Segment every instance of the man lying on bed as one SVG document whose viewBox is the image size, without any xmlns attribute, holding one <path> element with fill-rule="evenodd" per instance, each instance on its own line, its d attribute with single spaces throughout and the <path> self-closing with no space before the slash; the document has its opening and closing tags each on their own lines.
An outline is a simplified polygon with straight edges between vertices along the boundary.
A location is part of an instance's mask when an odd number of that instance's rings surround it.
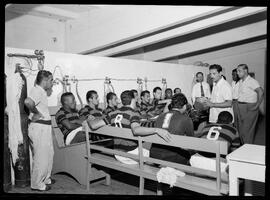
<svg viewBox="0 0 270 200">
<path fill-rule="evenodd" d="M 78 110 L 76 108 L 76 103 L 74 95 L 70 92 L 67 92 L 62 94 L 61 98 L 61 102 L 62 106 L 56 114 L 55 118 L 58 126 L 62 132 L 64 136 L 64 139 L 65 145 L 73 144 L 75 143 L 79 143 L 85 141 L 85 134 L 83 130 L 82 129 L 82 122 L 85 120 L 81 118 L 80 119 Z M 91 115 L 87 118 L 91 120 L 92 115 Z"/>
<path fill-rule="evenodd" d="M 208 124 L 203 128 L 201 133 L 197 135 L 197 137 L 202 138 L 215 140 L 226 141 L 228 144 L 228 153 L 230 153 L 241 146 L 242 144 L 237 129 L 233 127 L 232 123 L 233 119 L 233 117 L 231 113 L 227 111 L 224 111 L 219 113 L 217 123 Z M 190 162 L 191 166 L 216 171 L 215 160 L 216 155 L 213 153 L 201 152 L 197 152 L 197 153 L 191 156 Z M 223 172 L 226 170 L 227 164 L 226 160 L 224 155 L 221 155 L 221 171 Z"/>
<path fill-rule="evenodd" d="M 122 92 L 120 97 L 123 105 L 122 107 L 114 111 L 109 113 L 105 119 L 96 119 L 88 121 L 89 127 L 95 130 L 105 125 L 111 124 L 110 125 L 119 127 L 124 128 L 130 128 L 135 136 L 145 136 L 155 134 L 157 134 L 166 141 L 170 141 L 170 133 L 166 130 L 159 128 L 149 128 L 140 126 L 140 116 L 138 112 L 134 110 L 136 103 L 133 92 L 129 90 L 125 90 L 127 91 Z M 127 152 L 133 152 L 137 150 L 138 145 L 136 141 L 126 139 L 122 139 L 114 139 L 114 149 L 116 149 Z M 114 156 L 119 160 L 128 164 L 137 164 L 134 160 L 126 158 L 119 156 Z M 144 155 L 149 157 L 149 147 L 143 146 L 147 149 L 144 149 Z"/>
</svg>

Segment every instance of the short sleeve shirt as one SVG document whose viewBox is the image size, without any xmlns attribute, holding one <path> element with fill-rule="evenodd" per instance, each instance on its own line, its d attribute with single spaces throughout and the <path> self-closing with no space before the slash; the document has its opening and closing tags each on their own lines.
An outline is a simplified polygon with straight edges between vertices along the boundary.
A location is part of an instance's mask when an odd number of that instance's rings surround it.
<svg viewBox="0 0 270 200">
<path fill-rule="evenodd" d="M 203 138 L 207 138 L 208 133 L 211 128 L 214 127 L 221 127 L 221 130 L 217 129 L 219 133 L 219 136 L 217 140 L 223 141 L 227 141 L 228 143 L 229 152 L 231 152 L 231 148 L 238 148 L 241 144 L 238 132 L 232 125 L 226 124 L 209 124 L 205 126 L 202 131 L 201 134 L 198 135 L 198 137 Z M 212 157 L 215 155 L 209 153 L 206 155 L 205 153 L 201 153 L 208 157 Z M 210 156 L 207 156 L 208 155 Z"/>
<path fill-rule="evenodd" d="M 122 128 L 131 128 L 131 124 L 135 122 L 140 123 L 140 117 L 139 113 L 131 108 L 126 106 L 122 106 L 122 107 L 114 111 L 109 113 L 104 120 L 106 124 L 110 124 L 113 126 L 118 126 L 118 124 L 116 121 L 117 116 L 122 116 L 121 124 Z M 136 141 L 129 140 L 125 139 L 114 139 L 114 148 L 119 149 L 121 149 L 125 151 L 129 151 L 134 150 L 138 146 Z"/>
<path fill-rule="evenodd" d="M 153 99 L 152 106 L 153 107 L 149 109 L 148 112 L 149 113 L 153 116 L 155 116 L 160 115 L 163 111 L 166 105 L 166 103 L 158 104 L 159 100 L 157 99 Z"/>
<path fill-rule="evenodd" d="M 107 107 L 103 112 L 104 115 L 107 115 L 111 112 L 116 110 L 118 108 L 116 107 L 107 106 Z"/>
<path fill-rule="evenodd" d="M 194 130 L 192 120 L 184 114 L 181 114 L 179 111 L 173 110 L 170 111 L 162 114 L 157 118 L 156 123 L 156 127 L 158 128 L 162 128 L 167 130 L 172 134 L 177 135 L 194 136 Z M 152 146 L 150 152 L 150 156 L 154 158 L 157 158 L 166 160 L 166 158 L 171 157 L 169 158 L 174 158 L 177 160 L 187 160 L 191 157 L 188 151 L 180 148 L 172 147 L 167 147 L 162 145 L 156 144 L 152 144 Z M 176 159 L 180 157 L 183 159 Z"/>
<path fill-rule="evenodd" d="M 32 99 L 34 102 L 37 109 L 44 117 L 42 120 L 51 120 L 51 118 L 48 107 L 48 103 L 47 94 L 45 90 L 41 87 L 38 85 L 37 85 L 31 89 L 29 94 L 28 97 Z M 33 115 L 33 113 L 30 113 L 29 118 L 31 119 Z"/>
<path fill-rule="evenodd" d="M 62 123 L 66 119 L 72 123 L 74 120 L 78 120 L 79 118 L 79 113 L 74 111 L 75 112 L 70 112 L 66 110 L 62 107 L 61 107 L 58 112 L 57 112 L 55 116 L 56 122 L 57 124 L 64 136 L 64 141 L 68 135 L 72 130 L 67 129 Z"/>
<path fill-rule="evenodd" d="M 217 83 L 214 83 L 212 92 L 211 97 L 211 102 L 216 103 L 222 103 L 226 101 L 227 100 L 232 100 L 232 88 L 230 84 L 222 77 Z M 214 108 L 210 108 L 209 121 L 209 122 L 214 123 L 216 123 L 218 118 L 219 113 L 223 111 L 227 111 L 231 113 L 233 117 L 233 112 L 232 107 L 224 108 L 218 108 L 212 107 Z"/>
<path fill-rule="evenodd" d="M 256 80 L 248 75 L 244 81 L 241 79 L 239 82 L 239 94 L 238 101 L 242 102 L 251 103 L 256 103 L 257 101 L 257 92 L 256 94 L 255 89 L 259 88 L 260 86 L 257 80 Z"/>
<path fill-rule="evenodd" d="M 79 111 L 79 116 L 82 117 L 86 118 L 90 115 L 91 115 L 97 118 L 103 118 L 104 116 L 101 109 L 97 108 L 94 109 L 87 105 Z"/>
</svg>

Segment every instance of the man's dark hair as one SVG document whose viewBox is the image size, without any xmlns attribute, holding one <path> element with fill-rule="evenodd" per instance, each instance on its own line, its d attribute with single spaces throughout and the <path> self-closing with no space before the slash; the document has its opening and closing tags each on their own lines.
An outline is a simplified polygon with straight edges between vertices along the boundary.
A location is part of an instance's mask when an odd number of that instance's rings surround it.
<svg viewBox="0 0 270 200">
<path fill-rule="evenodd" d="M 91 90 L 87 92 L 86 97 L 86 101 L 89 102 L 89 98 L 93 98 L 93 95 L 98 93 L 94 90 Z"/>
<path fill-rule="evenodd" d="M 212 64 L 214 65 L 210 65 L 209 70 L 214 69 L 216 69 L 218 72 L 219 73 L 222 71 L 222 67 L 221 66 L 217 64 Z"/>
<path fill-rule="evenodd" d="M 40 84 L 44 78 L 47 78 L 51 75 L 53 74 L 49 71 L 45 70 L 40 70 L 37 75 L 35 82 L 35 84 L 40 85 Z"/>
<path fill-rule="evenodd" d="M 130 90 L 125 90 L 127 91 L 122 92 L 120 96 L 121 100 L 121 101 L 124 106 L 129 105 L 131 104 L 131 100 L 134 99 L 134 93 Z"/>
<path fill-rule="evenodd" d="M 249 71 L 247 64 L 239 64 L 238 67 L 243 67 L 243 69 L 247 70 L 248 73 Z"/>
<path fill-rule="evenodd" d="M 167 91 L 171 91 L 172 94 L 172 89 L 171 88 L 167 88 L 165 91 L 166 94 Z"/>
<path fill-rule="evenodd" d="M 157 90 L 163 90 L 159 87 L 155 87 L 153 90 L 153 93 L 156 93 Z"/>
<path fill-rule="evenodd" d="M 197 72 L 196 74 L 196 78 L 200 73 L 203 77 L 203 73 L 201 72 Z"/>
<path fill-rule="evenodd" d="M 236 68 L 232 70 L 232 73 L 235 73 L 233 72 L 237 73 L 237 68 Z"/>
<path fill-rule="evenodd" d="M 134 89 L 130 90 L 134 93 L 138 93 L 138 91 Z"/>
<path fill-rule="evenodd" d="M 176 90 L 179 89 L 181 92 L 181 89 L 177 87 L 177 88 L 175 88 L 173 92 L 176 93 Z"/>
<path fill-rule="evenodd" d="M 65 101 L 66 97 L 73 96 L 74 96 L 73 93 L 69 92 L 66 92 L 62 94 L 61 97 L 60 101 L 61 101 L 62 106 L 64 106 Z"/>
<path fill-rule="evenodd" d="M 150 92 L 147 90 L 143 90 L 145 91 L 142 91 L 140 96 L 142 97 L 143 95 L 144 97 L 147 92 L 150 96 Z"/>
<path fill-rule="evenodd" d="M 231 113 L 227 111 L 223 111 L 219 113 L 217 123 L 222 124 L 228 124 L 232 123 L 233 117 Z"/>
<path fill-rule="evenodd" d="M 116 95 L 116 94 L 112 92 L 109 92 L 106 96 L 107 103 L 109 104 L 109 100 L 112 100 L 114 95 L 115 97 Z"/>
<path fill-rule="evenodd" d="M 174 94 L 172 98 L 171 104 L 171 108 L 177 108 L 181 109 L 182 107 L 188 103 L 186 98 L 184 94 L 182 93 L 176 93 L 178 94 Z"/>
</svg>

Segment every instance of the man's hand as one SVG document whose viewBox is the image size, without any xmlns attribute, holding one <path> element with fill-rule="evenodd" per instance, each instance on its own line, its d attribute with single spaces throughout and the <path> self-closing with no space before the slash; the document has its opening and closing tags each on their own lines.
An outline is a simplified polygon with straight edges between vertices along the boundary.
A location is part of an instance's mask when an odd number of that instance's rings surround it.
<svg viewBox="0 0 270 200">
<path fill-rule="evenodd" d="M 259 106 L 256 104 L 258 103 L 254 103 L 253 105 L 252 103 L 252 107 L 251 105 L 248 110 L 253 111 L 257 110 Z"/>
<path fill-rule="evenodd" d="M 36 121 L 40 119 L 43 119 L 45 117 L 40 113 L 36 113 L 34 114 L 33 115 L 31 121 L 35 122 Z"/>
<path fill-rule="evenodd" d="M 171 138 L 171 135 L 167 130 L 158 128 L 157 127 L 156 132 L 157 134 L 167 142 L 170 142 Z"/>
<path fill-rule="evenodd" d="M 92 115 L 88 115 L 87 120 L 94 120 L 96 118 Z"/>
<path fill-rule="evenodd" d="M 214 102 L 213 104 L 209 99 L 206 99 L 203 104 L 208 107 L 212 108 L 214 106 Z"/>
</svg>

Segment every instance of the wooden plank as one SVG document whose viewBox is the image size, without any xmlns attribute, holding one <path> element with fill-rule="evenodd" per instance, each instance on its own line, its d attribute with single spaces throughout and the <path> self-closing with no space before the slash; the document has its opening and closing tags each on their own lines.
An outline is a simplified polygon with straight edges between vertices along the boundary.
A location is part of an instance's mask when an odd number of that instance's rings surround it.
<svg viewBox="0 0 270 200">
<path fill-rule="evenodd" d="M 167 146 L 182 147 L 180 148 L 191 149 L 201 151 L 211 152 L 212 153 L 216 153 L 216 143 L 220 143 L 220 154 L 222 154 L 227 155 L 228 151 L 228 147 L 227 142 L 223 141 L 214 141 L 208 140 L 204 138 L 200 138 L 185 136 L 175 135 L 171 135 L 171 141 L 169 142 L 164 141 L 163 139 L 156 135 L 150 135 L 152 136 L 148 136 L 142 137 L 142 141 L 153 143 L 162 144 Z M 91 132 L 104 135 L 129 139 L 138 141 L 138 138 L 133 135 L 131 130 L 126 128 L 121 128 L 109 126 L 108 125 L 100 128 L 96 130 L 92 130 Z"/>
<path fill-rule="evenodd" d="M 90 161 L 91 163 L 96 164 L 124 172 L 138 176 L 142 176 L 148 179 L 152 180 L 157 181 L 156 175 L 158 171 L 160 168 L 155 167 L 146 165 L 144 166 L 144 170 L 139 169 L 139 164 L 134 165 L 130 165 L 124 164 L 119 162 L 113 158 L 108 156 L 96 153 L 91 157 Z M 216 183 L 215 179 L 208 178 L 204 178 L 191 176 L 187 174 L 186 176 L 177 179 L 177 181 L 176 186 L 187 189 L 199 192 L 206 194 L 215 195 L 219 195 L 219 194 L 216 190 Z M 221 183 L 221 193 L 227 193 L 228 184 Z"/>
</svg>

